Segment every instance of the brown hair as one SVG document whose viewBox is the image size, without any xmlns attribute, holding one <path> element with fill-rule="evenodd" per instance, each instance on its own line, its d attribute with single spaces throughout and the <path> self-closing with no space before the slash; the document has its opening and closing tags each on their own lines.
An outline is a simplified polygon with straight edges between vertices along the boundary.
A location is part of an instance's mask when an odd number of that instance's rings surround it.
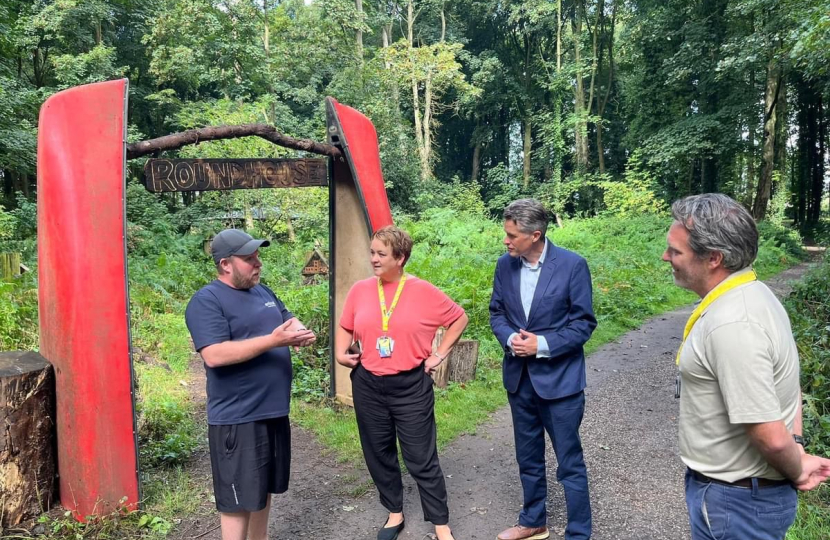
<svg viewBox="0 0 830 540">
<path fill-rule="evenodd" d="M 389 225 L 376 230 L 370 239 L 378 239 L 392 249 L 392 254 L 395 259 L 404 258 L 405 265 L 411 254 L 413 242 L 408 233 L 392 225 Z"/>
</svg>

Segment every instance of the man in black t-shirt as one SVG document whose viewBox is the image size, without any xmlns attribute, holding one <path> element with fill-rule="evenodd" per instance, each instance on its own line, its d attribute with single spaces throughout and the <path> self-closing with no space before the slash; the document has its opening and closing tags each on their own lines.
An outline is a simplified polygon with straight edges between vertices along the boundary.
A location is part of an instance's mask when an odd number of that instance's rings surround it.
<svg viewBox="0 0 830 540">
<path fill-rule="evenodd" d="M 207 406 L 211 462 L 216 503 L 219 512 L 223 540 L 266 540 L 271 494 L 287 491 L 290 463 L 290 428 L 288 420 L 292 370 L 289 346 L 307 346 L 315 341 L 315 336 L 284 305 L 269 288 L 259 283 L 261 264 L 258 249 L 270 245 L 269 240 L 257 240 L 240 230 L 226 229 L 215 236 L 210 248 L 217 268 L 217 278 L 194 294 L 187 307 L 185 317 L 196 349 L 203 359 L 207 375 Z"/>
</svg>

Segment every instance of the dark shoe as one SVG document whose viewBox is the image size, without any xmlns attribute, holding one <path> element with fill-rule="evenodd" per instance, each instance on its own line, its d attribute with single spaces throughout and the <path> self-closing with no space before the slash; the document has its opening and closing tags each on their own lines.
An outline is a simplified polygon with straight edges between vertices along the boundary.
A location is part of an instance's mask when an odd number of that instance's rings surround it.
<svg viewBox="0 0 830 540">
<path fill-rule="evenodd" d="M 517 525 L 503 531 L 497 536 L 497 540 L 543 540 L 548 538 L 550 533 L 546 526 L 538 527 L 527 527 L 517 524 Z"/>
<path fill-rule="evenodd" d="M 404 528 L 405 524 L 405 520 L 402 520 L 400 524 L 390 527 L 384 527 L 379 530 L 377 536 L 377 540 L 396 540 L 399 534 Z"/>
</svg>

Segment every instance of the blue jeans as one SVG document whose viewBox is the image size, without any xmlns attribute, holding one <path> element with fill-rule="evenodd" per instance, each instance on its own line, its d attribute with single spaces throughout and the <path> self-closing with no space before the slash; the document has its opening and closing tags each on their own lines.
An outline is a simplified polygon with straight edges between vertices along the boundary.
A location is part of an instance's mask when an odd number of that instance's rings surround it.
<svg viewBox="0 0 830 540">
<path fill-rule="evenodd" d="M 568 521 L 565 531 L 565 540 L 585 540 L 590 538 L 592 525 L 587 473 L 578 431 L 583 417 L 585 402 L 584 392 L 553 400 L 546 400 L 537 395 L 525 369 L 516 393 L 507 393 L 513 419 L 516 451 L 524 497 L 524 504 L 518 520 L 521 525 L 529 527 L 538 527 L 546 525 L 546 512 L 547 486 L 545 452 L 545 431 L 550 438 L 558 463 L 556 475 L 564 490 Z"/>
<path fill-rule="evenodd" d="M 685 481 L 686 500 L 689 513 L 692 536 L 692 540 L 783 540 L 787 531 L 795 519 L 797 507 L 797 491 L 790 485 L 771 486 L 759 488 L 754 480 L 752 487 L 740 487 L 700 481 L 696 479 L 691 471 L 687 470 Z"/>
</svg>

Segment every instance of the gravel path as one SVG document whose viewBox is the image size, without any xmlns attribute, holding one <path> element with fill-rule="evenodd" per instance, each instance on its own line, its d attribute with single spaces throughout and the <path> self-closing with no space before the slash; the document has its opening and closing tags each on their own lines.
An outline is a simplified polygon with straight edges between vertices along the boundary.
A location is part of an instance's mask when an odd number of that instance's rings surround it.
<svg viewBox="0 0 830 540">
<path fill-rule="evenodd" d="M 689 537 L 682 483 L 684 469 L 677 450 L 678 401 L 674 399 L 674 357 L 691 305 L 653 319 L 592 354 L 587 360 L 588 380 L 586 415 L 581 429 L 591 489 L 595 540 L 681 540 Z M 287 494 L 275 497 L 269 537 L 274 540 L 301 538 L 347 538 L 372 540 L 386 516 L 373 487 L 360 493 L 368 478 L 364 470 L 344 467 L 324 451 L 311 435 L 295 427 L 291 488 Z M 474 434 L 460 437 L 442 452 L 440 460 L 447 479 L 452 529 L 458 540 L 494 539 L 498 532 L 515 523 L 522 500 L 509 410 L 503 407 Z M 548 442 L 548 522 L 554 539 L 564 535 L 565 518 L 563 493 L 555 478 L 555 458 Z M 422 540 L 431 530 L 430 524 L 423 522 L 415 484 L 409 476 L 404 477 L 407 526 L 399 538 L 403 540 Z M 208 502 L 204 503 L 205 514 L 184 519 L 173 537 L 219 540 L 218 518 Z M 802 263 L 766 282 L 780 295 L 788 292 L 788 283 L 801 277 L 810 266 Z M 207 474 L 205 494 L 209 492 L 209 469 L 202 464 L 202 474 Z"/>
</svg>

